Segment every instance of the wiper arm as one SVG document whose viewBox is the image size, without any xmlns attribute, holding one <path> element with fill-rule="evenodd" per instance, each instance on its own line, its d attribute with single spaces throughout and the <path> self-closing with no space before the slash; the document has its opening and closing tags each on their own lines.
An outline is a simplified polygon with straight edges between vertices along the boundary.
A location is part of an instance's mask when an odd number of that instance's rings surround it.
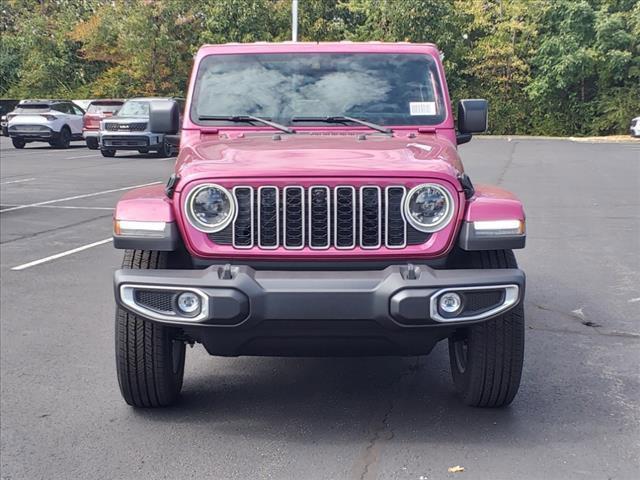
<svg viewBox="0 0 640 480">
<path fill-rule="evenodd" d="M 211 116 L 205 115 L 197 117 L 201 121 L 220 121 L 243 122 L 256 122 L 264 124 L 289 134 L 295 134 L 296 132 L 288 127 L 272 121 L 262 118 L 250 115 L 221 116 Z"/>
<path fill-rule="evenodd" d="M 292 122 L 313 122 L 336 123 L 341 123 L 350 122 L 365 126 L 377 131 L 388 134 L 393 134 L 392 130 L 383 126 L 371 122 L 348 116 L 296 116 L 291 119 Z"/>
</svg>

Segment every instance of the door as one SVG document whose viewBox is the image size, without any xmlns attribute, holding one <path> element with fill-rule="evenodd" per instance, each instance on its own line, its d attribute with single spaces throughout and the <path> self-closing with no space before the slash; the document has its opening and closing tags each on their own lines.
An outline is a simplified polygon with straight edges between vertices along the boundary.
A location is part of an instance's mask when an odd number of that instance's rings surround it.
<svg viewBox="0 0 640 480">
<path fill-rule="evenodd" d="M 83 118 L 84 112 L 81 108 L 74 104 L 70 103 L 68 105 L 69 111 L 68 122 L 73 135 L 82 134 L 83 124 Z"/>
</svg>

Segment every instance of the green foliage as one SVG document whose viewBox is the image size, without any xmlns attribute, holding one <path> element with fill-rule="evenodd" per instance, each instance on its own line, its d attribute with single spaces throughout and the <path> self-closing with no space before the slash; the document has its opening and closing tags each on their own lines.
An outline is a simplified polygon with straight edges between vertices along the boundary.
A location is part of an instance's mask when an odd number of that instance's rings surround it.
<svg viewBox="0 0 640 480">
<path fill-rule="evenodd" d="M 490 100 L 492 133 L 571 134 L 625 133 L 630 118 L 640 114 L 640 1 L 628 0 L 299 0 L 299 38 L 303 41 L 401 41 L 437 43 L 443 54 L 453 101 L 467 97 L 485 97 Z M 4 97 L 53 97 L 82 98 L 166 94 L 184 95 L 194 54 L 203 43 L 282 41 L 290 39 L 291 0 L 3 0 L 0 21 L 0 94 Z"/>
</svg>

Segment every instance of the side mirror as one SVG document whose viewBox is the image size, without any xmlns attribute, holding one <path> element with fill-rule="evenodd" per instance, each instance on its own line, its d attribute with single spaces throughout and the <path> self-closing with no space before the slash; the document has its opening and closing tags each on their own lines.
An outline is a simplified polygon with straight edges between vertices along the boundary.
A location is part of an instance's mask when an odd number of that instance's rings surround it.
<svg viewBox="0 0 640 480">
<path fill-rule="evenodd" d="M 458 136 L 458 144 L 466 143 L 471 140 L 471 134 L 483 132 L 487 130 L 488 120 L 488 102 L 484 99 L 465 99 L 458 102 L 458 131 L 460 132 Z"/>
<path fill-rule="evenodd" d="M 150 103 L 149 120 L 149 127 L 151 132 L 172 135 L 176 134 L 180 127 L 180 116 L 178 104 L 172 100 L 163 100 L 159 101 L 153 101 Z"/>
</svg>

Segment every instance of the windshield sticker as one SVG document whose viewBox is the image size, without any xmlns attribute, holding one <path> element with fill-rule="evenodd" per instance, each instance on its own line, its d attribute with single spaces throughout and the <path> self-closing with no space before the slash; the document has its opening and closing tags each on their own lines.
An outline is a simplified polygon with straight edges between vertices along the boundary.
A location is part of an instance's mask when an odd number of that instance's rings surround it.
<svg viewBox="0 0 640 480">
<path fill-rule="evenodd" d="M 427 115 L 436 115 L 436 102 L 409 102 L 410 112 L 410 116 Z"/>
</svg>

